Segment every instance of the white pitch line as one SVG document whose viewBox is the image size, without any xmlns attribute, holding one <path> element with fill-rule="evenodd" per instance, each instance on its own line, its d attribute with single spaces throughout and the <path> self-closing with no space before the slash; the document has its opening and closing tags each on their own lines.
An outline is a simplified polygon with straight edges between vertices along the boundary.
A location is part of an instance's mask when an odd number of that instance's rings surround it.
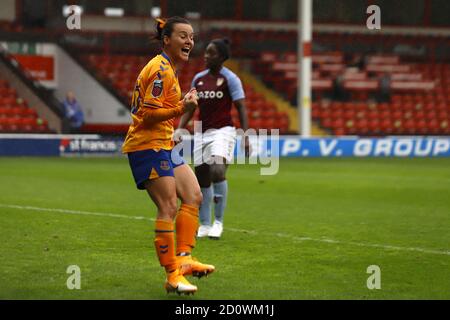
<svg viewBox="0 0 450 320">
<path fill-rule="evenodd" d="M 70 210 L 65 209 L 45 208 L 29 206 L 10 205 L 0 204 L 0 207 L 15 209 L 35 211 L 52 212 L 71 214 L 84 215 L 100 216 L 118 218 L 137 220 L 145 220 L 154 221 L 155 219 L 139 216 L 132 216 L 110 213 L 92 212 L 88 211 Z"/>
<path fill-rule="evenodd" d="M 429 254 L 444 255 L 450 256 L 450 250 L 442 251 L 416 247 L 404 247 L 389 245 L 364 243 L 343 241 L 325 238 L 320 238 L 320 239 L 308 237 L 302 237 L 280 233 L 264 233 L 264 235 L 290 239 L 294 241 L 308 241 L 355 246 L 364 247 L 377 248 L 389 250 L 406 251 L 412 251 Z M 52 212 L 70 214 L 84 215 L 108 217 L 125 219 L 154 221 L 156 219 L 139 216 L 132 216 L 101 212 L 97 212 L 73 210 L 50 208 L 45 208 L 29 206 L 10 205 L 6 204 L 0 204 L 0 207 L 14 209 L 47 212 Z M 245 233 L 255 235 L 260 233 L 254 230 L 250 230 L 231 228 L 224 228 L 227 230 L 234 232 Z"/>
</svg>

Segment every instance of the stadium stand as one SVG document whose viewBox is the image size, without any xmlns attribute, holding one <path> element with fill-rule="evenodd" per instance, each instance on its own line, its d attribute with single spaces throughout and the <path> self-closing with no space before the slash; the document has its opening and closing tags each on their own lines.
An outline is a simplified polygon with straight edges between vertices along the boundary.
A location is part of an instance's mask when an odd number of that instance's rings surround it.
<svg viewBox="0 0 450 320">
<path fill-rule="evenodd" d="M 312 57 L 313 65 L 312 81 L 313 99 L 312 118 L 333 135 L 412 135 L 416 134 L 431 135 L 449 134 L 450 110 L 450 63 L 435 63 L 435 57 L 443 58 L 437 53 L 438 42 L 444 40 L 440 37 L 384 36 L 380 39 L 365 35 L 352 35 L 334 33 L 317 35 L 316 46 L 319 47 L 321 42 L 336 50 L 314 52 Z M 244 51 L 240 53 L 246 56 L 256 57 L 251 64 L 252 70 L 268 86 L 280 93 L 295 106 L 297 91 L 297 56 L 295 51 L 275 52 L 276 45 L 271 47 L 272 51 Z M 277 42 L 286 44 L 296 38 L 296 32 L 250 31 L 252 42 L 262 37 L 272 43 Z M 423 43 L 429 50 L 427 55 L 414 57 L 395 53 L 395 47 L 399 44 Z M 346 44 L 351 42 L 358 42 L 363 45 L 359 52 L 345 52 Z M 373 44 L 384 43 L 385 53 L 366 54 Z M 242 42 L 240 34 L 226 29 L 213 31 L 217 34 L 224 33 L 234 38 L 234 41 Z"/>
<path fill-rule="evenodd" d="M 324 72 L 324 65 L 317 65 L 313 77 L 313 90 L 316 103 L 313 106 L 313 118 L 319 121 L 322 126 L 331 130 L 334 134 L 341 135 L 345 134 L 370 135 L 394 134 L 401 135 L 426 134 L 448 134 L 448 124 L 450 120 L 450 92 L 447 88 L 450 80 L 450 64 L 431 64 L 421 63 L 401 64 L 398 56 L 370 56 L 367 65 L 361 70 L 347 65 L 342 68 L 327 68 Z M 321 103 L 327 97 L 332 101 L 330 105 L 332 112 L 330 116 L 322 109 L 327 108 L 328 103 Z M 386 97 L 382 97 L 385 89 Z M 386 77 L 388 82 L 384 84 Z"/>
<path fill-rule="evenodd" d="M 393 134 L 400 135 L 449 135 L 450 109 L 450 48 L 447 35 L 388 33 L 369 34 L 353 31 L 315 31 L 313 35 L 313 63 L 312 84 L 313 94 L 312 115 L 314 122 L 331 134 L 340 135 L 361 135 L 380 136 Z M 143 54 L 150 51 L 153 56 L 154 47 L 148 44 L 148 33 L 105 31 L 97 32 L 86 30 L 72 35 L 64 34 L 55 36 L 63 46 L 73 47 L 84 67 L 91 70 L 98 80 L 121 97 L 124 107 L 128 104 L 137 74 L 151 56 Z M 237 30 L 233 27 L 213 27 L 208 30 L 203 30 L 202 41 L 219 37 L 228 37 L 233 42 L 233 58 L 244 63 L 250 61 L 250 68 L 244 68 L 259 78 L 268 88 L 281 95 L 291 106 L 296 106 L 297 90 L 297 32 L 293 30 L 276 30 L 253 28 Z M 250 82 L 244 82 L 251 128 L 279 128 L 282 134 L 293 133 L 292 123 L 297 120 L 294 114 L 280 108 L 278 103 L 262 93 L 259 87 Z M 194 74 L 203 68 L 202 59 L 196 56 L 180 76 L 181 89 L 186 93 Z M 21 25 L 4 23 L 0 27 L 7 31 L 21 33 L 23 29 Z M 83 130 L 88 133 L 107 133 L 107 127 L 89 127 L 88 123 Z M 116 133 L 125 133 L 126 125 L 115 126 Z M 232 115 L 235 122 L 239 127 L 237 112 L 233 110 Z M 143 47 L 134 45 L 137 43 L 147 44 Z"/>
<path fill-rule="evenodd" d="M 27 101 L 17 96 L 16 90 L 10 87 L 9 83 L 5 79 L 0 79 L 0 133 L 50 133 L 51 131 L 48 127 L 48 123 L 46 119 L 41 119 L 38 115 L 35 109 L 28 106 Z"/>
<path fill-rule="evenodd" d="M 89 54 L 81 56 L 81 60 L 90 68 L 95 70 L 94 73 L 100 81 L 108 81 L 125 99 L 130 100 L 132 92 L 138 73 L 151 57 L 146 56 L 126 55 L 110 55 Z M 288 132 L 289 124 L 289 117 L 283 112 L 278 111 L 274 103 L 266 100 L 263 95 L 255 91 L 251 84 L 245 84 L 244 89 L 246 93 L 247 97 L 246 103 L 249 117 L 249 127 L 256 129 L 279 129 L 283 134 Z M 193 58 L 180 75 L 180 85 L 183 92 L 187 92 L 190 87 L 192 79 L 196 73 L 204 69 L 203 59 L 199 58 Z M 233 120 L 237 127 L 240 127 L 237 109 L 232 109 L 232 114 Z M 191 121 L 187 128 L 192 131 L 193 122 Z M 193 121 L 197 119 L 195 116 Z"/>
</svg>

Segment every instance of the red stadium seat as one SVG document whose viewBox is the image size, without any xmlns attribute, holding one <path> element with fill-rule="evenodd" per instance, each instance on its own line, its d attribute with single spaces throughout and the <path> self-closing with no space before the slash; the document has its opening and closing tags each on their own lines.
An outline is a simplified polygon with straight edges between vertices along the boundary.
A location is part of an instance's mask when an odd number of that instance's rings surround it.
<svg viewBox="0 0 450 320">
<path fill-rule="evenodd" d="M 405 133 L 408 134 L 412 135 L 416 133 L 416 128 L 415 121 L 411 119 L 409 119 L 405 121 L 404 124 Z"/>
<path fill-rule="evenodd" d="M 339 127 L 334 129 L 334 134 L 337 136 L 342 136 L 346 134 L 345 127 Z"/>
<path fill-rule="evenodd" d="M 242 128 L 239 118 L 237 116 L 232 118 L 233 123 L 236 128 Z"/>
<path fill-rule="evenodd" d="M 427 122 L 427 126 L 429 134 L 430 134 L 434 135 L 439 134 L 440 130 L 440 124 L 436 119 L 432 119 Z"/>
<path fill-rule="evenodd" d="M 391 112 L 388 110 L 385 110 L 381 111 L 378 115 L 378 119 L 381 120 L 386 119 L 391 117 Z"/>
<path fill-rule="evenodd" d="M 45 133 L 49 131 L 48 124 L 47 120 L 43 120 L 38 118 L 37 121 L 37 126 L 36 128 L 37 132 Z"/>
<path fill-rule="evenodd" d="M 369 131 L 369 124 L 367 120 L 368 119 L 361 119 L 357 121 L 356 122 L 355 126 L 357 133 L 357 134 L 362 135 L 367 135 Z"/>
<path fill-rule="evenodd" d="M 268 129 L 268 130 L 273 129 L 277 127 L 277 125 L 274 118 L 264 118 L 262 119 L 261 128 Z"/>
<path fill-rule="evenodd" d="M 19 119 L 18 125 L 21 132 L 33 132 L 36 121 L 35 119 L 27 118 L 21 118 L 23 119 Z"/>
<path fill-rule="evenodd" d="M 276 115 L 276 111 L 270 110 L 265 110 L 261 111 L 261 118 L 266 119 L 274 119 Z"/>
<path fill-rule="evenodd" d="M 399 135 L 403 134 L 405 130 L 404 131 L 403 121 L 399 119 L 398 119 L 393 122 L 393 134 L 395 134 Z"/>
<path fill-rule="evenodd" d="M 320 115 L 320 111 L 318 106 L 313 106 L 311 111 L 311 115 L 314 120 L 315 120 L 319 119 Z"/>
<path fill-rule="evenodd" d="M 417 120 L 425 119 L 425 112 L 421 110 L 419 110 L 414 113 L 414 118 Z"/>
<path fill-rule="evenodd" d="M 403 118 L 403 113 L 401 111 L 397 110 L 391 113 L 391 117 L 395 120 L 398 120 Z"/>
<path fill-rule="evenodd" d="M 17 118 L 21 118 L 24 110 L 24 108 L 20 107 L 12 107 L 10 111 L 10 115 Z"/>
<path fill-rule="evenodd" d="M 376 135 L 380 134 L 380 121 L 377 119 L 371 119 L 368 124 L 369 132 L 372 135 Z"/>
<path fill-rule="evenodd" d="M 10 107 L 14 106 L 16 102 L 16 98 L 14 97 L 2 97 L 4 98 L 0 98 L 0 106 L 10 106 Z"/>
<path fill-rule="evenodd" d="M 420 119 L 416 121 L 416 127 L 417 133 L 422 135 L 427 134 L 428 130 L 426 121 L 424 119 Z"/>
<path fill-rule="evenodd" d="M 332 113 L 330 115 L 332 119 L 342 119 L 343 117 L 343 110 L 341 109 L 336 109 L 330 112 Z"/>
<path fill-rule="evenodd" d="M 450 119 L 449 113 L 447 113 L 444 109 L 443 111 L 439 111 L 437 115 L 437 119 L 440 121 L 444 121 L 448 119 Z"/>
<path fill-rule="evenodd" d="M 425 114 L 427 120 L 430 121 L 437 119 L 437 113 L 433 110 L 430 111 Z"/>
<path fill-rule="evenodd" d="M 8 81 L 3 79 L 0 79 L 0 88 L 5 88 L 9 87 Z"/>
<path fill-rule="evenodd" d="M 320 115 L 319 117 L 322 119 L 326 119 L 331 118 L 331 113 L 329 109 L 327 108 L 321 108 Z"/>
<path fill-rule="evenodd" d="M 334 119 L 331 124 L 331 128 L 335 131 L 340 128 L 344 128 L 345 123 L 343 119 L 344 118 L 336 118 L 338 119 Z"/>
<path fill-rule="evenodd" d="M 389 118 L 387 118 L 380 121 L 380 130 L 384 133 L 389 134 L 393 133 L 393 123 L 391 119 Z"/>
<path fill-rule="evenodd" d="M 329 116 L 322 116 L 321 119 L 321 123 L 324 124 L 325 127 L 330 127 L 332 122 L 332 118 Z"/>
<path fill-rule="evenodd" d="M 446 135 L 450 134 L 450 127 L 449 122 L 448 120 L 444 120 L 440 122 L 441 134 L 445 134 Z"/>
<path fill-rule="evenodd" d="M 250 119 L 249 122 L 249 127 L 258 130 L 256 129 L 260 129 L 262 126 L 262 120 L 260 119 Z"/>
<path fill-rule="evenodd" d="M 38 117 L 36 110 L 31 108 L 24 108 L 24 110 L 22 112 L 22 116 L 26 118 L 30 118 L 34 119 Z"/>
<path fill-rule="evenodd" d="M 5 131 L 10 132 L 17 132 L 19 131 L 20 119 L 16 118 L 6 118 L 5 125 Z"/>
<path fill-rule="evenodd" d="M 354 119 L 356 116 L 356 112 L 352 109 L 348 109 L 350 110 L 346 110 L 343 115 L 343 118 L 346 120 Z"/>
</svg>

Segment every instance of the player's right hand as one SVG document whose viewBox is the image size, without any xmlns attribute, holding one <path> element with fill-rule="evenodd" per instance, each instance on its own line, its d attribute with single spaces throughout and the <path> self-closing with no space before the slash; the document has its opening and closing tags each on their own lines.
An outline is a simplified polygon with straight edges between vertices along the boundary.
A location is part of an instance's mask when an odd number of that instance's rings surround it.
<svg viewBox="0 0 450 320">
<path fill-rule="evenodd" d="M 183 100 L 184 110 L 186 112 L 193 112 L 198 106 L 198 99 L 197 90 L 194 88 L 192 88 L 185 96 Z"/>
</svg>

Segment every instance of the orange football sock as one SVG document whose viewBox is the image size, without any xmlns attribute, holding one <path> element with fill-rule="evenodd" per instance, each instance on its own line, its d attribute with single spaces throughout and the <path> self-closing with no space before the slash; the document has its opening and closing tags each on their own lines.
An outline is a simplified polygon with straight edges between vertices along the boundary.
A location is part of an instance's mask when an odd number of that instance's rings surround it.
<svg viewBox="0 0 450 320">
<path fill-rule="evenodd" d="M 186 204 L 182 204 L 178 212 L 176 219 L 176 228 L 177 254 L 184 253 L 190 253 L 195 246 L 196 242 L 196 234 L 198 226 L 198 216 L 199 208 Z"/>
<path fill-rule="evenodd" d="M 173 222 L 158 219 L 155 223 L 155 238 L 154 242 L 157 255 L 159 259 L 161 266 L 165 267 L 167 273 L 176 270 L 177 266 L 175 255 L 174 227 Z"/>
</svg>

